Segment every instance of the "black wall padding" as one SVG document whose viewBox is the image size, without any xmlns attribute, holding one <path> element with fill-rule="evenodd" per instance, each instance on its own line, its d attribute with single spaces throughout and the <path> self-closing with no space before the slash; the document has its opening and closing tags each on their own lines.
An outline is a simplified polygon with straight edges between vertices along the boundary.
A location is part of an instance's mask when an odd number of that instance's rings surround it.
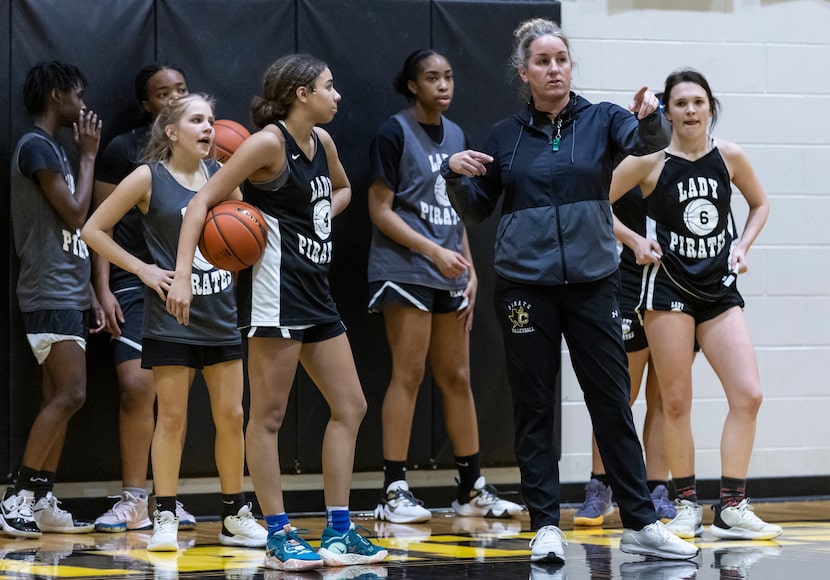
<svg viewBox="0 0 830 580">
<path fill-rule="evenodd" d="M 334 220 L 334 258 L 331 277 L 333 292 L 346 326 L 369 407 L 358 441 L 356 470 L 378 470 L 381 466 L 380 408 L 391 367 L 382 318 L 367 314 L 366 262 L 371 229 L 366 206 L 369 143 L 382 122 L 407 104 L 391 85 L 407 54 L 418 48 L 432 47 L 446 55 L 454 67 L 456 82 L 455 100 L 447 115 L 466 130 L 474 146 L 481 144 L 493 122 L 511 113 L 519 104 L 507 67 L 513 28 L 522 20 L 536 15 L 560 20 L 558 1 L 355 0 L 121 0 L 107 3 L 96 0 L 0 0 L 0 73 L 6 81 L 0 91 L 0 180 L 8 189 L 10 155 L 17 140 L 30 124 L 22 104 L 21 87 L 28 68 L 38 60 L 64 60 L 79 65 L 89 79 L 85 102 L 105 119 L 104 142 L 140 122 L 132 86 L 134 75 L 142 65 L 157 59 L 184 67 L 191 91 L 207 92 L 217 98 L 217 118 L 235 119 L 252 129 L 248 112 L 252 96 L 259 93 L 266 66 L 286 52 L 308 52 L 328 62 L 342 98 L 338 115 L 326 129 L 333 135 L 354 190 L 351 206 Z M 483 465 L 513 465 L 512 415 L 498 327 L 492 307 L 492 248 L 495 219 L 470 230 L 480 283 L 471 348 L 473 387 L 477 397 Z M 117 427 L 117 388 L 106 336 L 97 336 L 88 341 L 88 402 L 72 421 L 58 481 L 100 481 L 120 479 Z M 25 339 L 14 293 L 16 259 L 10 242 L 8 256 L 11 273 L 3 290 L 9 308 L 3 315 L 7 346 L 0 355 L 0 369 L 6 385 L 0 395 L 0 472 L 9 479 L 19 466 L 28 430 L 39 404 L 39 372 Z M 329 409 L 302 369 L 298 374 L 280 439 L 280 463 L 285 472 L 320 472 L 322 435 Z M 438 390 L 427 375 L 419 395 L 409 461 L 413 468 L 453 467 L 452 452 L 446 438 Z M 206 391 L 198 380 L 192 391 L 188 433 L 181 476 L 214 476 L 213 434 Z M 7 216 L 0 223 L 5 240 L 12 240 Z M 1 201 L 8 217 L 8 195 Z M 67 150 L 74 150 L 67 132 Z"/>
</svg>

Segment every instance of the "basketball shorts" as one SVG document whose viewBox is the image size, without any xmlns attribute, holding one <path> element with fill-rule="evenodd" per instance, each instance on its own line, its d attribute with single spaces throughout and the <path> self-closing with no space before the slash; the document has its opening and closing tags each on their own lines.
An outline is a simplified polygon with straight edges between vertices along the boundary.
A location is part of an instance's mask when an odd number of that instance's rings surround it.
<svg viewBox="0 0 830 580">
<path fill-rule="evenodd" d="M 125 320 L 121 327 L 121 337 L 111 339 L 111 346 L 114 363 L 117 365 L 124 362 L 141 359 L 142 349 L 141 342 L 142 324 L 144 308 L 144 287 L 131 287 L 114 292 L 121 309 Z"/>
<path fill-rule="evenodd" d="M 300 327 L 266 327 L 262 326 L 254 327 L 249 327 L 245 335 L 246 338 L 282 338 L 299 341 L 305 344 L 325 341 L 345 333 L 347 329 L 341 320 Z"/>
<path fill-rule="evenodd" d="M 637 311 L 641 288 L 643 268 L 638 266 L 634 269 L 624 269 L 621 264 L 620 271 L 620 277 L 621 285 L 619 302 L 624 344 L 627 353 L 636 352 L 648 348 L 648 344 L 644 329 Z"/>
<path fill-rule="evenodd" d="M 388 281 L 369 282 L 370 299 L 368 308 L 370 313 L 381 313 L 386 305 L 395 304 L 413 307 L 425 312 L 430 312 L 436 314 L 442 314 L 460 311 L 467 307 L 469 303 L 468 298 L 463 294 L 463 290 L 446 290 L 431 288 L 426 286 Z"/>
<path fill-rule="evenodd" d="M 183 366 L 199 370 L 205 367 L 242 358 L 242 343 L 234 345 L 197 345 L 180 343 L 147 338 L 143 338 L 142 343 L 142 368 L 152 369 L 157 366 Z"/>
<path fill-rule="evenodd" d="M 84 311 L 70 310 L 41 310 L 30 312 L 23 312 L 22 317 L 27 339 L 39 365 L 43 364 L 49 355 L 53 344 L 64 341 L 75 341 L 85 352 L 89 323 L 89 313 Z"/>
<path fill-rule="evenodd" d="M 739 293 L 736 282 L 727 287 L 723 295 L 715 299 L 702 298 L 693 296 L 673 282 L 666 273 L 662 264 L 650 265 L 645 268 L 643 285 L 637 310 L 640 316 L 646 311 L 672 311 L 681 312 L 693 317 L 697 325 L 712 319 L 733 307 L 737 306 L 743 309 L 745 302 Z"/>
</svg>

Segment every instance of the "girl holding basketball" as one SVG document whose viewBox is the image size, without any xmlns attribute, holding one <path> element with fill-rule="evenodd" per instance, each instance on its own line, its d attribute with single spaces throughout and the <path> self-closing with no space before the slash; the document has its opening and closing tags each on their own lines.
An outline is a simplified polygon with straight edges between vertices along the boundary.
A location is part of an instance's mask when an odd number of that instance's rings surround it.
<svg viewBox="0 0 830 580">
<path fill-rule="evenodd" d="M 702 534 L 702 507 L 697 500 L 691 420 L 692 372 L 695 338 L 723 385 L 729 408 L 721 439 L 721 496 L 710 531 L 716 537 L 734 539 L 771 539 L 781 534 L 781 527 L 764 522 L 754 514 L 744 491 L 762 395 L 754 349 L 743 313 L 744 302 L 736 286 L 737 275 L 747 270 L 746 256 L 769 215 L 768 199 L 745 153 L 737 144 L 709 135 L 717 119 L 718 105 L 703 74 L 686 68 L 668 75 L 664 92 L 665 113 L 672 125 L 671 142 L 666 150 L 642 157 L 627 157 L 614 172 L 610 194 L 612 202 L 638 184 L 646 198 L 647 237 L 659 243 L 660 251 L 644 257 L 646 263 L 638 312 L 642 318 L 663 401 L 666 454 L 676 493 L 676 516 L 667 526 L 680 537 L 691 538 Z M 750 206 L 742 234 L 737 234 L 730 209 L 732 184 L 736 185 Z"/>
<path fill-rule="evenodd" d="M 217 269 L 197 254 L 184 278 L 202 291 L 193 302 L 191 324 L 185 328 L 166 312 L 165 300 L 172 281 L 181 220 L 188 202 L 219 168 L 217 161 L 208 158 L 213 138 L 213 102 L 203 95 L 193 94 L 168 102 L 154 122 L 145 154 L 148 163 L 137 168 L 124 179 L 90 217 L 81 235 L 88 245 L 113 264 L 138 276 L 145 286 L 145 313 L 142 334 L 142 367 L 152 369 L 157 396 L 158 417 L 154 431 L 151 454 L 156 498 L 153 533 L 146 549 L 153 551 L 177 551 L 177 538 L 176 493 L 190 388 L 197 369 L 201 371 L 209 392 L 216 433 L 215 456 L 222 494 L 223 526 L 219 538 L 222 544 L 255 547 L 265 545 L 266 532 L 254 519 L 243 493 L 244 451 L 242 396 L 243 379 L 241 339 L 235 325 L 236 311 L 231 272 Z M 108 231 L 135 206 L 139 211 L 152 263 L 143 262 L 112 239 Z M 240 191 L 231 190 L 226 197 L 240 199 Z"/>
<path fill-rule="evenodd" d="M 315 125 L 331 122 L 341 101 L 329 69 L 324 62 L 307 55 L 287 55 L 274 62 L 265 73 L 263 94 L 252 103 L 253 123 L 261 129 L 242 143 L 224 167 L 203 186 L 189 204 L 182 226 L 176 270 L 167 300 L 168 311 L 185 326 L 191 323 L 191 310 L 196 301 L 187 275 L 207 211 L 242 183 L 246 200 L 261 210 L 269 229 L 268 243 L 259 263 L 239 275 L 240 324 L 248 340 L 248 369 L 251 403 L 246 438 L 250 474 L 268 526 L 265 567 L 283 570 L 304 570 L 326 565 L 368 564 L 382 561 L 388 553 L 358 534 L 351 520 L 348 506 L 357 434 L 367 406 L 344 327 L 329 290 L 328 273 L 331 260 L 331 219 L 347 206 L 352 190 L 329 133 Z M 330 406 L 331 416 L 323 438 L 322 455 L 327 522 L 318 554 L 290 526 L 283 500 L 278 457 L 278 437 L 299 361 Z"/>
</svg>

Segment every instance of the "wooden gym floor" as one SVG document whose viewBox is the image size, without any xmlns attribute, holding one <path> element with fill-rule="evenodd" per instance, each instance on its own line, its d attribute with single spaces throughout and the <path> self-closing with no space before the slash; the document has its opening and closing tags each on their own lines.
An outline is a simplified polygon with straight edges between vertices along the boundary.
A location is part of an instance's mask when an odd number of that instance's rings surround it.
<svg viewBox="0 0 830 580">
<path fill-rule="evenodd" d="M 756 513 L 764 519 L 782 524 L 785 533 L 774 541 L 717 541 L 706 532 L 697 542 L 703 554 L 691 562 L 652 561 L 617 550 L 621 531 L 617 513 L 607 518 L 604 528 L 572 528 L 573 509 L 563 509 L 562 526 L 567 535 L 566 562 L 563 566 L 536 566 L 529 562 L 529 521 L 526 515 L 512 521 L 456 517 L 450 510 L 435 510 L 428 524 L 406 525 L 375 521 L 368 512 L 354 513 L 354 523 L 369 530 L 389 550 L 390 556 L 382 565 L 324 569 L 303 573 L 286 573 L 262 569 L 263 550 L 221 547 L 217 541 L 219 521 L 199 521 L 195 531 L 179 533 L 179 553 L 149 553 L 144 549 L 149 536 L 147 532 L 72 535 L 46 534 L 39 540 L 16 539 L 0 535 L 0 579 L 101 579 L 105 578 L 170 580 L 195 578 L 232 580 L 393 579 L 460 578 L 557 580 L 608 579 L 630 580 L 709 579 L 797 580 L 827 577 L 830 560 L 830 501 L 815 500 L 755 503 Z M 317 546 L 324 523 L 323 517 L 292 517 L 293 526 L 309 528 L 308 539 Z M 711 510 L 704 510 L 704 525 L 711 522 Z"/>
</svg>

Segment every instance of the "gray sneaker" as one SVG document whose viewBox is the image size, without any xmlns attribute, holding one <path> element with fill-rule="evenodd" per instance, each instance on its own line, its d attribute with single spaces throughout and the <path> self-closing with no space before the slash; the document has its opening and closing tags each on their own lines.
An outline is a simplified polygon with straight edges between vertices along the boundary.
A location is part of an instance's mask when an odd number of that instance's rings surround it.
<svg viewBox="0 0 830 580">
<path fill-rule="evenodd" d="M 626 553 L 636 554 L 672 560 L 684 560 L 693 558 L 699 554 L 699 549 L 694 545 L 681 539 L 670 532 L 662 522 L 657 521 L 638 531 L 628 529 L 624 529 L 620 543 L 620 550 Z"/>
</svg>

